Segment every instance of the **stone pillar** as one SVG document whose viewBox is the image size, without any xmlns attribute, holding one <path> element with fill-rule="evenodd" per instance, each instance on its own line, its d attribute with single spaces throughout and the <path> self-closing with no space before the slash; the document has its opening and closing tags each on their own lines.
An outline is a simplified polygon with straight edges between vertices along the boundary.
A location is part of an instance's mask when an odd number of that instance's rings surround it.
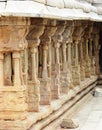
<svg viewBox="0 0 102 130">
<path fill-rule="evenodd" d="M 69 69 L 70 78 L 71 82 L 69 88 L 72 89 L 73 88 L 73 84 L 72 71 L 72 48 L 71 50 L 72 46 L 72 43 L 70 41 L 67 46 L 67 65 Z"/>
<path fill-rule="evenodd" d="M 1 78 L 0 85 L 1 83 L 0 88 L 0 128 L 3 129 L 22 129 L 20 126 L 22 126 L 22 120 L 26 119 L 27 115 L 27 110 L 26 95 L 25 96 L 26 89 L 26 85 L 22 85 L 21 80 L 20 62 L 21 58 L 20 53 L 27 47 L 27 43 L 25 38 L 26 36 L 29 24 L 29 19 L 25 18 L 11 17 L 1 17 L 0 20 L 1 21 L 0 24 L 1 24 L 0 29 L 0 69 L 1 69 L 0 74 L 0 80 Z M 9 85 L 11 84 L 5 85 L 4 82 L 4 73 L 5 69 L 3 67 L 3 61 L 4 55 L 2 54 L 8 54 L 6 53 L 10 54 L 10 53 L 12 54 L 12 58 L 11 60 L 13 64 L 10 69 L 12 70 L 11 76 L 12 78 L 12 86 Z M 19 122 L 19 127 L 15 122 L 18 122 L 19 119 Z M 8 125 L 8 120 L 9 122 L 10 125 Z M 7 60 L 9 59 L 7 58 L 4 59 Z M 4 121 L 3 123 L 2 125 L 2 121 Z M 6 62 L 8 61 L 4 61 Z M 8 26 L 5 26 L 6 25 Z"/>
<path fill-rule="evenodd" d="M 80 44 L 81 38 L 81 37 L 83 33 L 84 27 L 83 29 L 81 21 L 74 21 L 74 25 L 73 38 L 73 42 L 74 46 L 73 44 L 74 58 L 73 56 L 74 60 L 73 58 L 73 64 L 72 62 L 73 66 L 72 70 L 73 80 L 73 84 L 76 85 L 80 85 L 81 79 L 80 70 L 79 55 L 79 50 L 78 45 Z"/>
<path fill-rule="evenodd" d="M 4 64 L 3 63 L 4 57 L 3 53 L 0 53 L 0 86 L 3 86 L 4 84 Z"/>
<path fill-rule="evenodd" d="M 43 54 L 42 55 L 43 59 L 42 74 L 42 78 L 40 79 L 41 83 L 40 90 L 40 94 L 41 98 L 40 103 L 42 105 L 46 105 L 50 104 L 51 100 L 51 81 L 49 77 L 48 79 L 48 74 L 47 63 L 48 55 L 47 57 L 48 49 L 48 45 L 44 44 L 43 44 L 42 48 L 43 50 Z"/>
<path fill-rule="evenodd" d="M 98 76 L 100 73 L 99 60 L 99 52 L 100 48 L 99 41 L 99 35 L 100 29 L 98 28 L 100 28 L 97 23 L 95 24 L 94 25 L 93 30 L 92 35 L 93 33 L 93 41 L 95 54 L 94 56 L 95 58 L 95 72 Z"/>
<path fill-rule="evenodd" d="M 73 28 L 73 22 L 71 21 L 70 23 L 69 20 L 66 24 L 65 30 L 64 31 L 62 35 L 63 36 L 62 47 L 61 45 L 62 49 L 62 67 L 61 76 L 60 81 L 61 79 L 61 85 L 62 93 L 66 93 L 67 94 L 69 89 L 72 87 L 72 83 L 71 68 L 71 58 L 70 60 L 71 56 L 71 50 L 70 45 L 72 44 L 69 43 L 71 39 L 70 38 L 72 34 Z M 68 46 L 68 50 L 67 48 Z M 69 63 L 69 67 L 68 65 Z"/>
<path fill-rule="evenodd" d="M 75 57 L 72 70 L 73 82 L 74 85 L 80 85 L 80 80 L 81 82 L 80 75 L 80 67 L 78 57 L 79 59 L 78 55 L 79 57 L 78 50 L 79 52 L 78 47 L 78 42 L 75 42 L 74 45 L 74 52 L 75 50 L 74 54 L 75 52 Z"/>
<path fill-rule="evenodd" d="M 56 30 L 56 20 L 48 20 L 43 35 L 40 37 L 41 41 L 42 57 L 43 58 L 42 61 L 42 77 L 40 79 L 41 83 L 40 90 L 41 99 L 40 104 L 43 105 L 47 105 L 51 103 L 52 96 L 51 85 L 51 66 L 52 58 L 51 60 L 52 53 L 51 51 L 52 41 L 51 39 L 54 34 Z"/>
<path fill-rule="evenodd" d="M 93 29 L 93 22 L 88 22 L 87 26 L 85 30 L 84 36 L 83 36 L 85 43 L 85 76 L 86 78 L 90 78 L 91 74 L 91 65 L 90 52 L 89 54 L 90 50 L 90 47 L 89 49 L 90 43 L 90 41 Z"/>
<path fill-rule="evenodd" d="M 85 47 L 86 51 L 86 55 L 85 62 L 86 60 L 85 69 L 85 76 L 86 78 L 90 78 L 91 74 L 91 67 L 90 69 L 91 65 L 89 55 L 89 50 L 88 46 L 89 40 L 86 40 Z"/>
<path fill-rule="evenodd" d="M 9 86 L 10 85 L 11 87 L 12 83 L 12 79 L 11 81 L 12 76 L 11 78 L 12 74 L 12 70 L 11 59 L 11 53 L 9 52 L 7 53 L 5 53 L 4 56 L 4 71 L 5 69 L 4 74 L 4 85 Z"/>
<path fill-rule="evenodd" d="M 83 38 L 80 42 L 79 46 L 80 50 L 79 49 L 80 55 L 80 60 L 79 58 L 80 62 L 80 68 L 81 80 L 82 82 L 85 78 L 85 65 L 83 51 L 84 51 L 83 46 L 84 43 Z"/>
<path fill-rule="evenodd" d="M 55 78 L 54 81 L 55 79 L 54 85 L 54 89 L 53 87 L 52 93 L 52 95 L 53 93 L 52 98 L 59 98 L 60 96 L 60 64 L 59 57 L 60 59 L 59 54 L 60 43 L 56 43 L 55 46 L 55 76 L 54 74 Z"/>
<path fill-rule="evenodd" d="M 21 81 L 20 70 L 20 53 L 18 52 L 13 52 L 13 63 L 14 67 L 13 65 L 14 70 L 13 68 L 14 72 L 14 77 L 13 82 L 14 86 L 20 86 L 21 85 Z"/>
<path fill-rule="evenodd" d="M 29 74 L 28 72 L 29 77 L 28 82 L 28 110 L 33 112 L 37 111 L 35 112 L 39 111 L 40 101 L 40 82 L 38 76 L 39 65 L 38 62 L 39 62 L 38 55 L 38 48 L 40 44 L 40 36 L 43 34 L 47 20 L 45 19 L 38 19 L 32 18 L 30 19 L 31 23 L 31 24 L 29 28 L 29 32 L 27 36 L 28 44 L 28 51 L 29 49 L 28 54 L 29 59 L 28 62 L 28 66 Z"/>
<path fill-rule="evenodd" d="M 94 40 L 90 39 L 90 53 L 91 65 L 91 75 L 95 75 L 95 58 L 93 54 L 93 41 Z"/>
<path fill-rule="evenodd" d="M 46 79 L 47 77 L 48 79 L 48 75 L 47 64 L 47 56 L 48 46 L 47 45 L 43 45 L 42 50 L 43 48 L 43 65 L 42 74 L 42 78 Z"/>
<path fill-rule="evenodd" d="M 66 22 L 64 21 L 58 21 L 56 25 L 57 29 L 52 39 L 53 41 L 54 48 L 55 52 L 55 64 L 54 69 L 52 73 L 52 88 L 51 86 L 52 92 L 52 98 L 55 99 L 59 98 L 61 93 L 61 79 L 60 79 L 62 75 L 61 76 L 60 69 L 61 69 L 60 66 L 61 68 L 60 59 L 61 58 L 59 54 L 60 48 L 60 44 L 62 43 L 63 39 L 62 35 L 65 29 Z"/>
</svg>

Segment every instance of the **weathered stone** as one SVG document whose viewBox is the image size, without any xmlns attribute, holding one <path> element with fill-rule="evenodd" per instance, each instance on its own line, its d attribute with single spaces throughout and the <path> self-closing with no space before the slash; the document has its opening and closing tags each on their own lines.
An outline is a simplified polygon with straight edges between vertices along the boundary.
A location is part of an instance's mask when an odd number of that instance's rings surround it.
<svg viewBox="0 0 102 130">
<path fill-rule="evenodd" d="M 74 129 L 79 127 L 79 126 L 76 120 L 72 119 L 63 119 L 63 120 L 60 126 L 63 128 Z"/>
<path fill-rule="evenodd" d="M 102 97 L 102 88 L 100 87 L 96 87 L 93 94 L 95 97 Z"/>
</svg>

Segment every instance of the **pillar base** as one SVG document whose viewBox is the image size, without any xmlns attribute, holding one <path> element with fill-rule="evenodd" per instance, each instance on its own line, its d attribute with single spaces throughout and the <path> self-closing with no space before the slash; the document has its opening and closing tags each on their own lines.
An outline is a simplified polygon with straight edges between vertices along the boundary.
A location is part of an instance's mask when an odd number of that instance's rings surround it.
<svg viewBox="0 0 102 130">
<path fill-rule="evenodd" d="M 55 73 L 54 73 L 51 78 L 52 79 L 51 84 L 51 92 L 52 96 L 51 94 L 52 98 L 53 99 L 59 99 L 60 97 L 61 90 L 60 85 L 60 77 L 57 75 L 56 77 Z"/>
<path fill-rule="evenodd" d="M 78 64 L 77 66 L 73 66 L 72 69 L 72 75 L 73 81 L 73 85 L 80 85 L 81 80 L 80 77 L 80 66 Z"/>
<path fill-rule="evenodd" d="M 50 105 L 51 101 L 51 80 L 48 78 L 44 79 L 40 79 L 40 84 L 41 82 L 40 89 L 40 104 L 43 105 Z"/>
<path fill-rule="evenodd" d="M 82 82 L 85 78 L 85 69 L 84 65 L 80 65 L 80 74 L 81 76 L 80 77 Z"/>
<path fill-rule="evenodd" d="M 91 74 L 91 67 L 90 60 L 88 60 L 86 61 L 85 70 L 85 76 L 86 78 L 90 78 Z"/>
<path fill-rule="evenodd" d="M 28 105 L 25 102 L 25 95 L 26 87 L 24 86 L 3 86 L 1 87 L 0 85 L 0 120 L 22 120 L 26 119 L 26 114 L 28 113 L 26 113 Z"/>
<path fill-rule="evenodd" d="M 31 112 L 38 112 L 39 111 L 40 97 L 40 82 L 39 81 L 33 82 L 34 81 L 29 81 L 28 84 L 28 111 Z"/>
<path fill-rule="evenodd" d="M 61 88 L 61 92 L 67 94 L 69 89 L 70 87 L 71 89 L 71 83 L 70 74 L 67 72 L 61 72 L 60 76 L 61 74 L 60 78 Z"/>
</svg>

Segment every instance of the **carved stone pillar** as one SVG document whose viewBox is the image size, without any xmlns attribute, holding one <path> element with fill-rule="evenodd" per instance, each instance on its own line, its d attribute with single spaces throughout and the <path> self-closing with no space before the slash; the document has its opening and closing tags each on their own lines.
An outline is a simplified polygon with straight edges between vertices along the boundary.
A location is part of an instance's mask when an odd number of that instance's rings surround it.
<svg viewBox="0 0 102 130">
<path fill-rule="evenodd" d="M 71 46 L 70 45 L 72 44 L 68 43 L 71 41 L 69 40 L 72 34 L 73 28 L 73 22 L 71 21 L 72 22 L 67 22 L 66 25 L 65 29 L 62 35 L 63 36 L 62 47 L 61 45 L 62 49 L 62 67 L 61 76 L 60 81 L 61 79 L 61 85 L 62 93 L 68 93 L 68 88 L 69 90 L 72 86 L 72 82 L 71 69 Z"/>
<path fill-rule="evenodd" d="M 83 53 L 84 49 L 83 45 L 84 43 L 83 39 L 81 39 L 79 46 L 80 57 L 79 55 L 80 58 L 79 61 L 80 59 L 80 68 L 81 80 L 83 81 L 85 78 L 85 68 L 84 55 Z"/>
<path fill-rule="evenodd" d="M 51 39 L 54 34 L 56 30 L 56 20 L 48 20 L 43 35 L 41 37 L 41 45 L 42 55 L 41 53 L 42 57 L 42 75 L 40 79 L 41 83 L 40 89 L 41 99 L 40 104 L 45 105 L 47 105 L 51 103 L 52 94 L 51 87 L 51 69 L 52 71 L 51 67 L 52 68 L 51 64 L 52 60 L 51 55 L 52 57 L 51 46 L 52 46 Z"/>
<path fill-rule="evenodd" d="M 3 65 L 4 56 L 2 52 L 0 52 L 0 86 L 3 86 L 4 84 L 4 63 Z"/>
<path fill-rule="evenodd" d="M 78 58 L 79 55 L 78 54 L 79 49 L 78 51 L 78 42 L 75 42 L 74 45 L 74 52 L 75 50 L 74 55 L 75 56 L 74 59 L 72 71 L 73 81 L 74 86 L 75 85 L 80 85 L 80 80 L 81 82 L 80 75 L 80 66 L 78 60 L 79 56 Z"/>
<path fill-rule="evenodd" d="M 63 33 L 65 28 L 65 23 L 66 25 L 65 21 L 58 21 L 57 24 L 57 29 L 52 39 L 53 39 L 53 43 L 55 52 L 55 62 L 54 69 L 52 73 L 52 89 L 51 87 L 52 91 L 52 98 L 55 99 L 59 98 L 61 93 L 61 82 L 60 77 L 61 79 L 60 70 L 61 65 L 60 62 L 60 57 L 59 53 L 60 49 L 59 51 L 60 47 L 60 43 L 61 44 L 63 39 L 62 34 Z"/>
<path fill-rule="evenodd" d="M 90 40 L 93 27 L 93 23 L 92 22 L 88 22 L 88 26 L 86 27 L 84 36 L 85 46 L 85 55 L 84 53 L 85 57 L 85 76 L 86 78 L 90 78 L 91 74 L 91 65 L 90 52 L 89 54 L 90 50 L 90 47 L 89 49 L 90 44 Z"/>
<path fill-rule="evenodd" d="M 86 60 L 85 71 L 85 76 L 86 78 L 90 78 L 91 74 L 91 64 L 89 56 L 89 49 L 88 45 L 89 41 L 87 39 L 85 44 L 86 54 L 85 58 L 86 56 L 85 60 L 86 58 L 85 62 Z"/>
<path fill-rule="evenodd" d="M 91 75 L 95 75 L 95 58 L 93 54 L 93 41 L 94 40 L 90 39 L 90 53 L 91 65 Z"/>
<path fill-rule="evenodd" d="M 13 57 L 12 55 L 13 59 L 13 63 L 14 73 L 14 79 L 13 80 L 14 86 L 20 86 L 21 85 L 21 81 L 20 70 L 20 52 L 13 52 Z"/>
<path fill-rule="evenodd" d="M 98 23 L 94 24 L 93 30 L 92 34 L 93 32 L 93 40 L 94 50 L 94 54 L 95 68 L 95 72 L 98 76 L 100 73 L 99 60 L 99 52 L 100 48 L 99 41 L 99 30 L 100 32 L 99 27 L 97 24 Z"/>
<path fill-rule="evenodd" d="M 75 28 L 74 26 L 73 37 L 73 63 L 72 61 L 73 67 L 72 71 L 73 79 L 73 84 L 76 85 L 80 85 L 81 79 L 80 66 L 79 57 L 80 59 L 79 55 L 79 51 L 78 44 L 80 44 L 81 36 L 83 32 L 83 27 L 81 25 L 81 21 L 76 21 L 74 22 L 75 26 L 74 24 Z"/>
<path fill-rule="evenodd" d="M 36 19 L 32 18 L 30 19 L 31 23 L 31 24 L 29 28 L 29 32 L 27 36 L 28 44 L 28 48 L 29 46 L 28 51 L 28 110 L 31 111 L 39 111 L 40 99 L 40 82 L 38 78 L 38 68 L 39 70 L 38 61 L 39 63 L 38 55 L 39 51 L 38 53 L 38 49 L 40 42 L 40 37 L 43 33 L 45 28 L 45 23 L 46 25 L 47 21 L 46 19 Z"/>
<path fill-rule="evenodd" d="M 22 120 L 26 119 L 27 115 L 26 116 L 27 112 L 26 96 L 25 94 L 26 90 L 26 86 L 22 84 L 21 79 L 20 62 L 21 58 L 20 53 L 27 47 L 27 43 L 25 38 L 26 36 L 29 24 L 29 19 L 25 18 L 11 17 L 1 17 L 0 20 L 0 60 L 0 82 L 1 86 L 0 84 L 0 120 L 5 120 L 5 121 L 3 125 L 0 123 L 1 129 L 7 129 L 6 120 L 9 120 L 9 123 L 13 122 L 12 123 L 13 128 L 12 128 L 9 126 L 8 125 L 8 129 L 15 129 L 15 121 L 19 120 L 19 124 L 21 125 L 22 123 L 21 119 Z M 12 54 L 12 58 L 11 60 L 13 64 L 12 67 L 10 64 L 10 70 L 13 70 L 9 73 L 11 73 L 10 79 L 12 80 L 12 86 L 9 85 L 11 84 L 6 84 L 5 86 L 4 79 L 4 74 L 6 70 L 5 70 L 3 66 L 3 62 L 4 54 L 10 54 L 10 53 Z M 5 60 L 8 60 L 10 59 L 6 57 Z M 8 61 L 4 61 L 6 62 Z"/>
<path fill-rule="evenodd" d="M 52 98 L 59 98 L 60 96 L 60 62 L 59 57 L 60 59 L 59 54 L 60 43 L 56 43 L 55 46 L 55 74 L 54 72 L 55 79 L 52 79 L 56 81 L 54 81 L 54 85 L 52 91 Z"/>
<path fill-rule="evenodd" d="M 12 77 L 11 78 L 12 74 L 11 76 L 12 72 L 11 65 L 12 65 L 11 60 L 11 54 L 12 53 L 8 52 L 4 54 L 4 71 L 5 69 L 4 74 L 4 85 L 10 86 L 9 85 L 11 86 L 12 84 L 12 79 L 11 81 Z"/>
</svg>

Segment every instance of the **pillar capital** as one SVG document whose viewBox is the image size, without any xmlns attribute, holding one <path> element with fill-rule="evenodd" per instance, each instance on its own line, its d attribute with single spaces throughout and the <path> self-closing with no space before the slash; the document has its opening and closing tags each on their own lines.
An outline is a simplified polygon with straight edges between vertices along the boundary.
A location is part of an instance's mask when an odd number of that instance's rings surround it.
<svg viewBox="0 0 102 130">
<path fill-rule="evenodd" d="M 20 52 L 13 52 L 13 59 L 17 59 L 20 58 Z"/>
<path fill-rule="evenodd" d="M 74 25 L 72 21 L 68 22 L 70 21 L 66 22 L 66 24 L 64 30 L 62 34 L 63 38 L 63 43 L 67 43 L 71 40 L 69 40 L 72 34 L 74 27 Z"/>
<path fill-rule="evenodd" d="M 0 49 L 1 47 L 0 51 L 5 52 L 13 51 L 17 51 L 24 50 L 27 46 L 27 42 L 25 38 L 28 32 L 28 30 L 29 24 L 28 19 L 24 18 L 8 17 L 6 18 L 8 19 L 4 18 L 1 17 L 0 20 L 0 25 L 1 23 L 0 30 Z"/>
<path fill-rule="evenodd" d="M 46 25 L 44 31 L 43 35 L 40 37 L 42 46 L 44 44 L 45 47 L 45 44 L 48 45 L 51 43 L 51 39 L 54 34 L 56 30 L 56 20 L 48 20 Z"/>
<path fill-rule="evenodd" d="M 56 26 L 57 28 L 55 33 L 52 39 L 54 43 L 58 43 L 56 42 L 61 43 L 62 43 L 63 39 L 62 35 L 65 29 L 66 21 L 57 21 Z"/>
<path fill-rule="evenodd" d="M 41 19 L 31 18 L 30 21 L 29 32 L 27 36 L 28 43 L 28 47 L 35 47 L 39 45 L 40 43 L 40 37 L 44 32 L 45 26 L 47 23 L 47 19 Z"/>
</svg>

